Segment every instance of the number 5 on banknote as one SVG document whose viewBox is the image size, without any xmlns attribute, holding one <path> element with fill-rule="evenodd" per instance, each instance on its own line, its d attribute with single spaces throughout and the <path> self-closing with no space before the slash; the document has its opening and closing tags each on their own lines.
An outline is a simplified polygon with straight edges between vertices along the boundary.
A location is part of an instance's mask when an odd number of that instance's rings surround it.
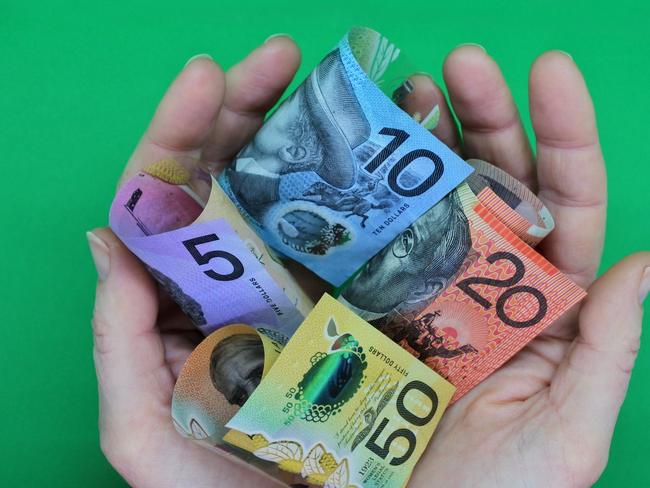
<svg viewBox="0 0 650 488">
<path fill-rule="evenodd" d="M 228 273 L 220 273 L 212 269 L 202 271 L 208 276 L 217 281 L 231 281 L 240 278 L 244 273 L 244 267 L 241 261 L 232 253 L 222 250 L 216 250 L 208 251 L 203 253 L 199 250 L 198 246 L 206 243 L 218 241 L 219 237 L 213 233 L 206 235 L 197 237 L 183 241 L 183 244 L 198 265 L 204 265 L 209 264 L 212 259 L 222 259 L 228 262 L 232 266 L 232 270 Z"/>
</svg>

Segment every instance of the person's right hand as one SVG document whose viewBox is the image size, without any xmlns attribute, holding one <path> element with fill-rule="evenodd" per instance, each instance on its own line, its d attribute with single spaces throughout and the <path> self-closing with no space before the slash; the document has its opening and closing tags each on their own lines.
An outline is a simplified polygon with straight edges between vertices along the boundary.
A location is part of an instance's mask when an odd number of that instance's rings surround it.
<svg viewBox="0 0 650 488">
<path fill-rule="evenodd" d="M 461 124 L 462 138 L 448 117 L 442 137 L 465 158 L 475 157 L 496 164 L 535 190 L 555 217 L 556 229 L 540 244 L 538 251 L 569 277 L 588 291 L 588 297 L 540 334 L 507 363 L 448 409 L 411 479 L 411 486 L 578 487 L 589 486 L 599 478 L 606 464 L 613 430 L 623 401 L 640 343 L 642 304 L 650 287 L 650 253 L 642 253 L 626 258 L 594 282 L 601 258 L 606 216 L 606 178 L 592 103 L 582 76 L 572 58 L 560 52 L 545 53 L 532 64 L 529 81 L 530 114 L 538 148 L 534 157 L 512 97 L 496 63 L 480 47 L 466 46 L 454 50 L 445 61 L 444 73 L 452 107 Z"/>
</svg>

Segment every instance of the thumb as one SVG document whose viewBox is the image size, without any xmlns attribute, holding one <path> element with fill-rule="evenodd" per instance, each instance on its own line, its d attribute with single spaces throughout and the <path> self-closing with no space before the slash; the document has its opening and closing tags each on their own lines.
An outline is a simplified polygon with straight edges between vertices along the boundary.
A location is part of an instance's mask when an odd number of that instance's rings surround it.
<svg viewBox="0 0 650 488">
<path fill-rule="evenodd" d="M 590 287 L 588 296 L 579 313 L 579 332 L 566 357 L 560 366 L 551 386 L 551 397 L 561 413 L 565 415 L 592 446 L 606 449 L 610 442 L 620 407 L 625 397 L 632 369 L 639 349 L 643 311 L 642 304 L 650 288 L 650 252 L 643 252 L 628 257 L 614 266 Z"/>
<path fill-rule="evenodd" d="M 98 280 L 93 321 L 94 355 L 99 391 L 101 427 L 103 431 L 120 432 L 120 425 L 138 413 L 169 400 L 173 380 L 164 360 L 164 347 L 156 325 L 158 306 L 157 289 L 146 270 L 108 228 L 96 230 L 87 234 L 92 255 L 98 271 Z"/>
</svg>

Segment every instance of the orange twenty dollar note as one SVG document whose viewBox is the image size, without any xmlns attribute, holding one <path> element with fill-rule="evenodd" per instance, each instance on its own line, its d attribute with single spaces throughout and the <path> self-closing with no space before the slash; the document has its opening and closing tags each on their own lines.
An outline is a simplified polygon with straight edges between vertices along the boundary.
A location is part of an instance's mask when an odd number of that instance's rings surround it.
<svg viewBox="0 0 650 488">
<path fill-rule="evenodd" d="M 545 328 L 585 296 L 585 292 L 510 230 L 479 201 L 467 184 L 463 184 L 432 210 L 426 229 L 410 228 L 380 255 L 376 256 L 339 299 L 448 380 L 457 388 L 453 401 L 459 398 L 497 369 Z M 402 287 L 410 294 L 388 310 L 374 311 L 355 303 L 356 291 L 370 284 L 381 291 L 373 295 L 373 304 L 389 303 L 392 297 L 384 294 L 398 294 Z M 424 254 L 417 259 L 426 262 L 425 269 L 413 262 L 418 247 L 425 248 Z M 394 283 L 386 287 L 374 281 L 388 279 L 394 270 Z M 412 265 L 420 271 L 409 276 L 408 268 Z"/>
</svg>

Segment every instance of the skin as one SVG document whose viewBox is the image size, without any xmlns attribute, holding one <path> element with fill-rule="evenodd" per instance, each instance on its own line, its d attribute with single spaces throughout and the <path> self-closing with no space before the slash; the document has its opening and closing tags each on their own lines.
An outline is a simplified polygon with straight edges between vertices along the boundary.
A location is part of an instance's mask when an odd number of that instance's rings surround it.
<svg viewBox="0 0 650 488">
<path fill-rule="evenodd" d="M 429 81 L 429 94 L 440 102 L 441 122 L 435 133 L 465 157 L 477 157 L 496 163 L 537 191 L 556 218 L 557 228 L 539 247 L 545 256 L 579 285 L 590 288 L 588 298 L 545 331 L 505 365 L 447 411 L 413 475 L 410 486 L 589 486 L 598 478 L 606 464 L 612 434 L 639 347 L 642 313 L 640 287 L 644 270 L 650 265 L 650 252 L 627 257 L 595 281 L 601 255 L 605 223 L 606 179 L 591 100 L 580 72 L 572 60 L 560 52 L 547 52 L 534 61 L 529 75 L 530 111 L 538 148 L 535 159 L 513 100 L 497 64 L 480 47 L 464 46 L 451 51 L 443 67 L 452 107 L 461 123 L 462 141 L 439 89 Z M 112 465 L 133 487 L 167 487 L 262 486 L 273 483 L 177 435 L 170 419 L 170 403 L 175 377 L 199 337 L 175 306 L 159 293 L 150 276 L 108 229 L 98 229 L 94 254 L 102 260 L 93 323 L 95 361 L 99 387 L 101 447 Z M 124 171 L 126 179 L 150 163 L 167 156 L 201 158 L 217 168 L 238 152 L 261 125 L 264 115 L 291 81 L 299 62 L 299 50 L 288 37 L 274 37 L 225 74 L 211 59 L 194 59 L 173 82 Z"/>
</svg>

